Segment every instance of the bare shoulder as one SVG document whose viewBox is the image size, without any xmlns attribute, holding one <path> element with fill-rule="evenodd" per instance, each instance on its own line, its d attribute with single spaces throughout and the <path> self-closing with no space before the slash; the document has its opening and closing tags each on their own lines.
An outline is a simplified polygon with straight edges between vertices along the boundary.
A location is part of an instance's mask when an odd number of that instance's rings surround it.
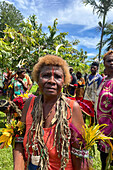
<svg viewBox="0 0 113 170">
<path fill-rule="evenodd" d="M 79 105 L 75 100 L 73 103 L 72 119 L 72 123 L 79 131 L 81 128 L 84 124 L 83 116 Z M 70 105 L 71 100 L 70 99 L 66 99 L 66 100 Z"/>
<path fill-rule="evenodd" d="M 22 115 L 21 120 L 22 122 L 26 122 L 26 116 L 30 103 L 32 99 L 33 98 L 28 98 L 30 99 L 27 99 L 24 105 L 24 107 L 22 111 Z"/>
<path fill-rule="evenodd" d="M 74 113 L 76 116 L 77 112 L 79 114 L 77 111 L 77 110 L 81 111 L 79 104 L 75 101 L 73 101 L 73 115 Z M 70 106 L 70 104 L 72 101 L 71 99 L 67 98 L 66 99 L 67 102 Z"/>
</svg>

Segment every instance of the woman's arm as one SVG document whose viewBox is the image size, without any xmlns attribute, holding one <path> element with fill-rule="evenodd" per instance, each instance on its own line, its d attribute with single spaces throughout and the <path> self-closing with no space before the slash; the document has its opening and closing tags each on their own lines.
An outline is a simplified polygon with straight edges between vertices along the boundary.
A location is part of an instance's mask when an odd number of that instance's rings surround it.
<svg viewBox="0 0 113 170">
<path fill-rule="evenodd" d="M 14 166 L 14 170 L 24 170 L 24 166 L 25 162 L 24 159 L 24 155 L 23 144 L 21 143 L 15 143 L 15 149 L 13 150 L 13 154 Z"/>
<path fill-rule="evenodd" d="M 79 104 L 76 102 L 75 101 L 73 107 L 72 120 L 72 124 L 82 136 L 83 132 L 82 128 L 84 125 L 84 123 L 83 118 Z M 74 170 L 84 170 L 82 169 L 87 170 L 88 168 L 84 163 L 84 168 L 83 165 L 83 158 L 78 157 L 80 156 L 76 156 L 73 154 L 71 154 L 73 167 Z M 71 144 L 71 148 L 77 149 L 81 151 L 80 148 L 79 144 L 76 142 L 75 142 Z M 74 138 L 78 137 L 77 136 L 77 134 L 75 131 L 74 136 L 75 134 Z"/>
</svg>

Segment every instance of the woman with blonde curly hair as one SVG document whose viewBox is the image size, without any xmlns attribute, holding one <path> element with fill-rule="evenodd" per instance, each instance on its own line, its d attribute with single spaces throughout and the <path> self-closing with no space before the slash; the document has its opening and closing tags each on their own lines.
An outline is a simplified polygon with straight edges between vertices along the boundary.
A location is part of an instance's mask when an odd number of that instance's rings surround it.
<svg viewBox="0 0 113 170">
<path fill-rule="evenodd" d="M 76 102 L 71 100 L 67 98 L 62 94 L 61 90 L 64 84 L 67 85 L 70 81 L 70 75 L 68 65 L 65 60 L 60 57 L 52 55 L 47 55 L 38 59 L 38 63 L 34 66 L 32 74 L 34 80 L 38 83 L 41 94 L 37 97 L 32 98 L 27 100 L 24 107 L 23 111 L 23 115 L 21 121 L 25 122 L 26 126 L 26 130 L 23 142 L 24 150 L 22 144 L 17 142 L 15 147 L 14 154 L 14 170 L 24 170 L 25 162 L 27 162 L 26 168 L 30 170 L 36 169 L 51 170 L 57 170 L 61 169 L 70 170 L 75 170 L 86 169 L 81 166 L 84 158 L 84 154 L 79 145 L 77 141 L 78 134 L 82 134 L 82 127 L 84 124 L 81 111 L 79 106 Z M 70 125 L 77 128 L 76 132 L 72 133 L 72 130 Z"/>
</svg>

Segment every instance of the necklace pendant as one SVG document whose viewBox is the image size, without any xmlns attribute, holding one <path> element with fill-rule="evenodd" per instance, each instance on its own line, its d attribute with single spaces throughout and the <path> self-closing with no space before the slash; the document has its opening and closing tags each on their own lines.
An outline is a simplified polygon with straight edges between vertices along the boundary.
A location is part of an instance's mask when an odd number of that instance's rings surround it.
<svg viewBox="0 0 113 170">
<path fill-rule="evenodd" d="M 39 163 L 41 158 L 39 154 L 39 156 L 34 156 L 32 153 L 31 159 L 31 163 L 34 165 L 38 166 Z"/>
</svg>

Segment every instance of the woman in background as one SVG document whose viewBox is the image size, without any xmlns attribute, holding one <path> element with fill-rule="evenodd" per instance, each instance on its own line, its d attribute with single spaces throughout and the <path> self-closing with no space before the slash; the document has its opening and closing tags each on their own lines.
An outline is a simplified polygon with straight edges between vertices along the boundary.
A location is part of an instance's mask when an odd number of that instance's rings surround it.
<svg viewBox="0 0 113 170">
<path fill-rule="evenodd" d="M 97 99 L 95 103 L 97 103 L 97 105 L 95 105 L 96 110 L 97 114 L 97 119 L 99 124 L 105 124 L 109 125 L 104 129 L 104 134 L 107 136 L 113 137 L 113 51 L 111 50 L 105 54 L 103 60 L 104 58 L 104 64 L 107 77 L 106 75 L 105 79 L 104 77 L 101 84 L 100 85 L 98 90 L 97 91 Z M 102 164 L 102 170 L 105 170 L 106 165 L 106 161 L 109 153 L 109 145 L 106 143 L 102 141 L 100 141 L 98 147 L 100 151 L 101 160 Z"/>
</svg>

